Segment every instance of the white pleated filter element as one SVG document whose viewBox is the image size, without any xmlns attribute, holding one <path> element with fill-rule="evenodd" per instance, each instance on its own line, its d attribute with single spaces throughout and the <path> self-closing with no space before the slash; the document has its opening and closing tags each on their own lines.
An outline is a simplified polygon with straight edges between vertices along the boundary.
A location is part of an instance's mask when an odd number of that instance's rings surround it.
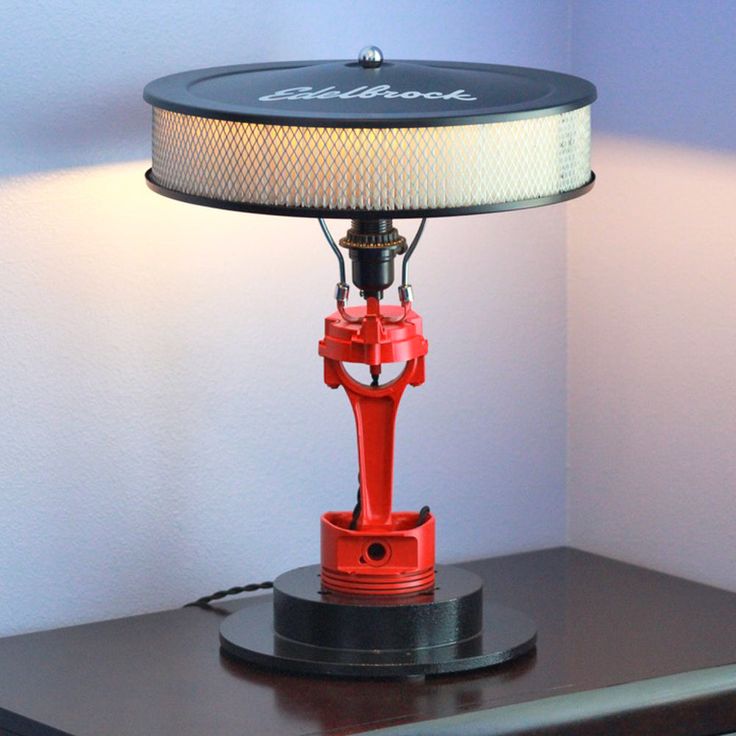
<svg viewBox="0 0 736 736">
<path fill-rule="evenodd" d="M 153 107 L 153 178 L 157 185 L 186 194 L 225 202 L 298 208 L 388 211 L 469 207 L 518 202 L 557 195 L 582 187 L 590 181 L 590 105 L 567 112 L 484 124 L 382 128 L 358 127 L 317 127 L 239 122 L 190 115 Z"/>
</svg>

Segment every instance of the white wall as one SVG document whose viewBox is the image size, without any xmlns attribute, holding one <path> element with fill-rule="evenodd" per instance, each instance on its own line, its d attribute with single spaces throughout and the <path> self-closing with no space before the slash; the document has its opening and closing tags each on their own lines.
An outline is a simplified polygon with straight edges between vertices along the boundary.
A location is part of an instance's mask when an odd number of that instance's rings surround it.
<svg viewBox="0 0 736 736">
<path fill-rule="evenodd" d="M 568 326 L 569 338 L 569 462 L 568 503 L 572 545 L 664 571 L 736 590 L 736 207 L 736 154 L 717 153 L 654 142 L 597 136 L 594 166 L 603 173 L 594 195 L 569 210 Z"/>
<path fill-rule="evenodd" d="M 184 68 L 286 58 L 352 57 L 365 42 L 379 43 L 389 57 L 465 59 L 565 69 L 567 62 L 567 5 L 562 2 L 268 2 L 209 3 L 177 2 L 89 3 L 5 3 L 0 45 L 4 81 L 0 123 L 0 417 L 0 635 L 170 607 L 223 586 L 271 577 L 290 567 L 318 561 L 318 515 L 354 503 L 356 466 L 352 417 L 346 398 L 324 387 L 316 348 L 336 277 L 334 261 L 314 222 L 245 215 L 183 205 L 149 193 L 142 181 L 149 144 L 149 112 L 139 95 L 148 79 Z M 416 508 L 428 502 L 439 517 L 439 558 L 448 561 L 560 544 L 565 541 L 565 209 L 556 207 L 537 211 L 431 222 L 414 260 L 412 277 L 431 346 L 426 385 L 407 392 L 399 420 L 396 485 L 398 506 Z"/>
<path fill-rule="evenodd" d="M 568 258 L 569 536 L 573 545 L 657 569 L 736 590 L 736 135 L 736 46 L 733 42 L 736 8 L 735 2 L 590 2 L 574 3 L 573 42 L 574 70 L 597 80 L 600 96 L 595 117 L 594 167 L 600 175 L 594 193 L 568 208 L 569 252 Z"/>
</svg>

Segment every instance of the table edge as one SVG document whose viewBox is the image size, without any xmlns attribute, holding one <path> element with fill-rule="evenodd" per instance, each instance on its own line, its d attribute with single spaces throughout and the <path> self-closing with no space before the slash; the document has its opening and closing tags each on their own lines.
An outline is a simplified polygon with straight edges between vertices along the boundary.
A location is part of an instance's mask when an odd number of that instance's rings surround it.
<svg viewBox="0 0 736 736">
<path fill-rule="evenodd" d="M 658 710 L 678 707 L 689 701 L 708 701 L 722 697 L 736 695 L 736 664 L 704 669 L 549 697 L 432 720 L 371 730 L 363 733 L 379 736 L 529 736 L 543 732 L 550 736 L 585 724 L 591 728 L 607 719 L 627 717 L 636 721 Z M 702 713 L 697 714 L 697 725 L 705 729 L 697 733 L 712 734 L 717 729 L 736 729 L 736 698 L 731 703 L 730 723 L 708 723 L 702 720 Z M 682 722 L 689 730 L 681 732 L 697 736 L 686 723 L 684 713 L 679 713 Z"/>
</svg>

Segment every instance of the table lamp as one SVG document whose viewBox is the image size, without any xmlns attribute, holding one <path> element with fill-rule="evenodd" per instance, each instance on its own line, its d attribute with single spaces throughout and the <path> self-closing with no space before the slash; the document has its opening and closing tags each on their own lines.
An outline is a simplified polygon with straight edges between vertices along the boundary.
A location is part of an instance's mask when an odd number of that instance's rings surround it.
<svg viewBox="0 0 736 736">
<path fill-rule="evenodd" d="M 145 178 L 153 191 L 189 203 L 259 213 L 317 218 L 339 265 L 339 279 L 335 291 L 336 310 L 328 316 L 318 350 L 323 361 L 326 386 L 344 389 L 354 412 L 358 452 L 358 502 L 352 510 L 329 511 L 321 517 L 321 563 L 285 572 L 274 581 L 272 593 L 224 619 L 219 644 L 226 655 L 258 665 L 300 673 L 366 677 L 404 677 L 463 671 L 500 664 L 535 648 L 535 624 L 523 613 L 484 601 L 481 578 L 459 567 L 435 565 L 435 519 L 429 509 L 394 511 L 392 501 L 394 428 L 399 401 L 406 387 L 423 384 L 428 346 L 408 278 L 408 266 L 428 218 L 501 211 L 553 204 L 579 196 L 592 188 L 594 176 L 590 169 L 590 106 L 597 96 L 594 85 L 578 77 L 539 69 L 459 62 L 385 60 L 378 47 L 365 47 L 356 60 L 282 62 L 201 69 L 162 77 L 145 86 L 144 99 L 153 106 L 152 165 Z M 346 234 L 336 243 L 323 218 L 345 218 L 351 221 Z M 344 250 L 349 256 L 352 280 L 363 303 L 349 307 Z M 393 223 L 400 218 L 422 218 L 409 243 Z M 383 303 L 402 257 L 397 305 Z M 382 367 L 394 363 L 404 366 L 394 379 L 382 382 Z M 364 366 L 365 382 L 354 377 L 355 365 Z"/>
</svg>

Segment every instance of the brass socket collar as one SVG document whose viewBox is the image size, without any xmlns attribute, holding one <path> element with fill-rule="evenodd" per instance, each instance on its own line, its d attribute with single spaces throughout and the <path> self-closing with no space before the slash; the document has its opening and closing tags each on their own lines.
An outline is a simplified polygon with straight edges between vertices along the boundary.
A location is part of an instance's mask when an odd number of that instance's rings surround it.
<svg viewBox="0 0 736 736">
<path fill-rule="evenodd" d="M 356 233 L 352 228 L 348 231 L 347 235 L 339 240 L 339 245 L 344 248 L 349 249 L 376 249 L 393 248 L 398 250 L 399 254 L 403 253 L 407 247 L 406 239 L 398 233 L 397 229 L 393 228 L 385 233 Z"/>
</svg>

